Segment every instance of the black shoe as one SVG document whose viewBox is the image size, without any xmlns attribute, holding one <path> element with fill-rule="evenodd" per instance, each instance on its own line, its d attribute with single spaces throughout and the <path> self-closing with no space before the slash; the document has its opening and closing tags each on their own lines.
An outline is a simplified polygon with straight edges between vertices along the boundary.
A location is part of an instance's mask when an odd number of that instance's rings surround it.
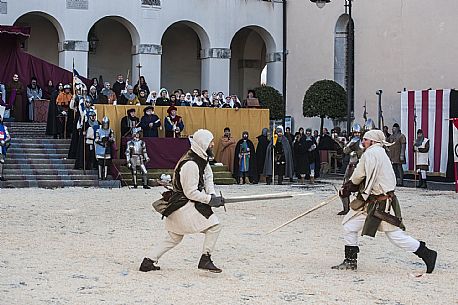
<svg viewBox="0 0 458 305">
<path fill-rule="evenodd" d="M 336 214 L 339 215 L 345 215 L 350 211 L 348 210 L 343 210 L 338 213 Z"/>
<path fill-rule="evenodd" d="M 134 184 L 133 188 L 136 189 L 138 188 L 138 185 Z"/>
<path fill-rule="evenodd" d="M 154 266 L 154 261 L 148 258 L 144 258 L 139 269 L 140 271 L 144 272 L 160 270 L 160 267 L 155 265 Z"/>
<path fill-rule="evenodd" d="M 437 252 L 426 247 L 425 242 L 421 241 L 420 240 L 420 245 L 418 249 L 413 253 L 418 256 L 425 262 L 427 269 L 426 273 L 432 273 L 435 267 L 435 265 L 437 257 Z"/>
<path fill-rule="evenodd" d="M 147 185 L 143 185 L 143 188 L 146 189 L 151 189 L 151 187 Z"/>
<path fill-rule="evenodd" d="M 426 180 L 422 180 L 422 185 L 419 187 L 422 188 L 426 189 L 427 187 L 427 185 Z"/>
<path fill-rule="evenodd" d="M 211 255 L 207 253 L 208 254 L 203 254 L 200 259 L 198 266 L 198 269 L 205 270 L 215 273 L 221 273 L 222 271 L 222 269 L 216 267 L 213 263 L 211 259 Z"/>
<path fill-rule="evenodd" d="M 344 270 L 357 270 L 357 253 L 359 253 L 359 247 L 357 246 L 345 246 L 345 257 L 344 261 L 340 264 L 335 266 L 332 266 L 331 269 Z"/>
</svg>

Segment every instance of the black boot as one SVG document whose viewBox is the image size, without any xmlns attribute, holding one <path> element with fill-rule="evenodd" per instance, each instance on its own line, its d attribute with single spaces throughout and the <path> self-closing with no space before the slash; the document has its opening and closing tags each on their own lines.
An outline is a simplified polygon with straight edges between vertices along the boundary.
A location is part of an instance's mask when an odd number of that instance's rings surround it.
<svg viewBox="0 0 458 305">
<path fill-rule="evenodd" d="M 221 273 L 222 271 L 222 269 L 217 268 L 213 263 L 211 259 L 211 255 L 207 253 L 208 254 L 202 254 L 198 265 L 198 269 L 207 270 L 214 273 Z"/>
<path fill-rule="evenodd" d="M 267 185 L 271 185 L 272 181 L 272 176 L 266 176 L 266 183 Z"/>
<path fill-rule="evenodd" d="M 422 185 L 419 187 L 422 188 L 426 189 L 427 187 L 427 185 L 426 180 L 422 180 Z"/>
<path fill-rule="evenodd" d="M 279 174 L 278 179 L 278 185 L 282 185 L 283 183 L 282 184 L 283 180 L 283 176 L 280 176 Z"/>
<path fill-rule="evenodd" d="M 426 273 L 432 273 L 435 267 L 435 265 L 437 257 L 437 252 L 426 247 L 425 242 L 421 241 L 420 240 L 420 244 L 419 248 L 413 253 L 415 254 L 421 258 L 425 263 L 427 267 L 427 269 Z"/>
<path fill-rule="evenodd" d="M 160 267 L 155 265 L 153 260 L 150 259 L 145 257 L 142 262 L 140 267 L 139 270 L 143 272 L 153 271 L 160 270 Z"/>
<path fill-rule="evenodd" d="M 349 197 L 344 197 L 346 198 L 341 198 L 341 199 L 343 206 L 343 210 L 338 213 L 337 215 L 346 215 L 349 211 Z"/>
<path fill-rule="evenodd" d="M 357 253 L 359 253 L 359 247 L 357 246 L 345 246 L 345 257 L 344 261 L 340 264 L 335 266 L 332 266 L 331 269 L 346 270 L 357 270 Z"/>
<path fill-rule="evenodd" d="M 419 180 L 416 186 L 417 188 L 421 188 L 423 184 L 423 179 L 422 181 L 421 175 L 419 179 Z"/>
</svg>

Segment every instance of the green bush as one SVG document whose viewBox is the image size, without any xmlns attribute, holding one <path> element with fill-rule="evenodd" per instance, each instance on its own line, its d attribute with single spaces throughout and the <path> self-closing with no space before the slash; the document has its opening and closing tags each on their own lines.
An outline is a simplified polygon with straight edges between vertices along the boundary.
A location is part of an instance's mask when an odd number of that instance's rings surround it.
<svg viewBox="0 0 458 305">
<path fill-rule="evenodd" d="M 321 117 L 321 123 L 320 130 L 322 134 L 324 118 L 336 119 L 346 117 L 347 101 L 346 92 L 344 88 L 334 81 L 330 80 L 320 80 L 311 85 L 305 94 L 303 102 L 303 113 L 304 117 Z"/>
<path fill-rule="evenodd" d="M 272 87 L 263 85 L 263 86 L 254 89 L 254 90 L 262 108 L 266 108 L 270 110 L 270 119 L 283 119 L 284 115 L 283 97 L 278 90 Z"/>
</svg>

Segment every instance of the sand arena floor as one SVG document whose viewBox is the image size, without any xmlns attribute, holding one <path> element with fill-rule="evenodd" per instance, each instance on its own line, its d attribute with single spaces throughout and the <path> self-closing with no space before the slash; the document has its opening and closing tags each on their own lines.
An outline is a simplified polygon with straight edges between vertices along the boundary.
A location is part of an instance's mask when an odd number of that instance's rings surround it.
<svg viewBox="0 0 458 305">
<path fill-rule="evenodd" d="M 268 236 L 266 232 L 333 194 L 331 185 L 318 185 L 313 188 L 285 186 L 250 185 L 216 187 L 226 196 L 232 196 L 289 191 L 305 192 L 314 191 L 315 195 L 285 200 L 230 204 L 226 213 L 220 208 L 216 212 L 224 226 L 212 260 L 224 271 L 217 275 L 197 270 L 197 263 L 201 253 L 203 234 L 187 236 L 182 243 L 163 257 L 160 262 L 161 271 L 144 273 L 137 271 L 141 260 L 148 255 L 152 246 L 165 235 L 160 215 L 152 211 L 151 203 L 160 196 L 161 188 L 129 190 L 125 189 L 4 189 L 0 190 L 0 304 L 271 304 L 458 304 L 458 291 L 456 281 L 458 277 L 458 196 L 453 193 L 418 190 L 402 188 L 397 191 L 408 233 L 439 252 L 435 273 L 417 278 L 413 275 L 426 269 L 418 257 L 393 246 L 381 232 L 375 239 L 362 237 L 357 272 L 331 270 L 330 266 L 343 260 L 343 242 L 341 236 L 341 216 L 336 215 L 342 205 L 337 201 Z"/>
</svg>

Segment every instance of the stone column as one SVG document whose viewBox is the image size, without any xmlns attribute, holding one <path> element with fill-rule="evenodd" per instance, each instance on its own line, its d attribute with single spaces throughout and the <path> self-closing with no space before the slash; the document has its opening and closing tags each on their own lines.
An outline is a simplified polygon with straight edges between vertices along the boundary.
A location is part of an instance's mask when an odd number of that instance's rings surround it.
<svg viewBox="0 0 458 305">
<path fill-rule="evenodd" d="M 133 47 L 132 54 L 131 83 L 135 85 L 137 83 L 139 75 L 139 71 L 137 67 L 140 62 L 141 65 L 141 75 L 145 76 L 146 81 L 148 84 L 150 91 L 159 91 L 161 84 L 161 64 L 162 46 L 154 44 L 139 44 L 134 46 Z"/>
<path fill-rule="evenodd" d="M 210 95 L 214 92 L 222 91 L 225 94 L 229 94 L 230 67 L 231 49 L 229 48 L 211 48 L 201 50 L 202 71 L 201 75 L 201 88 L 208 90 Z"/>
<path fill-rule="evenodd" d="M 75 69 L 82 77 L 87 77 L 88 69 L 88 58 L 89 44 L 87 41 L 68 40 L 58 43 L 59 57 L 59 66 L 72 72 L 73 62 Z"/>
<path fill-rule="evenodd" d="M 282 59 L 283 55 L 282 52 L 275 52 L 266 54 L 267 72 L 267 85 L 273 87 L 283 94 L 282 92 L 283 84 L 283 63 Z"/>
</svg>

